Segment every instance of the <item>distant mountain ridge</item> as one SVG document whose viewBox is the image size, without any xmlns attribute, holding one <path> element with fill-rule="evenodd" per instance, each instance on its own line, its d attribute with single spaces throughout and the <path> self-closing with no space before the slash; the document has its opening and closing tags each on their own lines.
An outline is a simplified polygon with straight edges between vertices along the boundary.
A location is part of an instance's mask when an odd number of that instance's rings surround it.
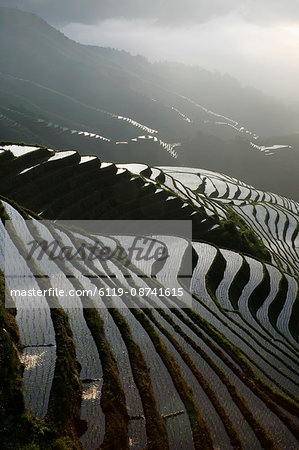
<svg viewBox="0 0 299 450">
<path fill-rule="evenodd" d="M 294 186 L 294 180 L 299 170 L 299 146 L 293 146 L 293 140 L 287 136 L 296 131 L 297 119 L 295 113 L 277 102 L 250 88 L 243 88 L 231 77 L 212 74 L 202 69 L 171 63 L 150 64 L 144 57 L 133 57 L 125 52 L 80 44 L 69 39 L 36 15 L 7 8 L 0 8 L 0 56 L 1 60 L 0 87 L 0 134 L 2 140 L 35 143 L 61 148 L 78 148 L 83 154 L 94 153 L 107 160 L 122 162 L 143 162 L 154 165 L 176 165 L 197 166 L 224 172 L 264 189 L 298 199 L 298 193 Z M 265 138 L 256 135 L 269 136 L 273 134 L 285 135 L 283 140 L 284 150 L 277 149 L 269 155 L 254 148 L 251 143 L 263 146 Z M 268 137 L 272 142 L 276 144 L 275 138 Z"/>
</svg>

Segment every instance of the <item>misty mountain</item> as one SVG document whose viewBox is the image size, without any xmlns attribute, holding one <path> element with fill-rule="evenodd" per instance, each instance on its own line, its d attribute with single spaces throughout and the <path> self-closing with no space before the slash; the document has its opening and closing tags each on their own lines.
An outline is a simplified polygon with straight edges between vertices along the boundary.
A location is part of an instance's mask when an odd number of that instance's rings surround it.
<svg viewBox="0 0 299 450">
<path fill-rule="evenodd" d="M 264 138 L 271 139 L 272 135 L 293 135 L 296 131 L 296 113 L 276 101 L 251 88 L 244 88 L 230 76 L 211 73 L 200 68 L 167 62 L 151 64 L 143 56 L 132 56 L 126 52 L 80 44 L 69 39 L 36 15 L 7 8 L 0 8 L 0 58 L 1 62 L 0 85 L 0 127 L 1 139 L 5 141 L 17 141 L 61 148 L 77 147 L 83 155 L 93 153 L 111 161 L 144 162 L 154 165 L 193 165 L 224 172 L 264 189 L 268 189 L 295 198 L 297 194 L 293 185 L 299 166 L 298 151 L 287 136 L 274 151 L 264 151 Z"/>
</svg>

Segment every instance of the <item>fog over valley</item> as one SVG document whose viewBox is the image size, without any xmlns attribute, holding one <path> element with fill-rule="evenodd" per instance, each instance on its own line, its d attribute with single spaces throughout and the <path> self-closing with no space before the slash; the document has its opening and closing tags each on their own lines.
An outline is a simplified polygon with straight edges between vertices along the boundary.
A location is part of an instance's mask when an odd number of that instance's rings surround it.
<svg viewBox="0 0 299 450">
<path fill-rule="evenodd" d="M 299 21 L 299 2 L 295 0 L 284 1 L 280 0 L 247 0 L 243 1 L 229 0 L 217 0 L 160 1 L 156 0 L 149 2 L 130 0 L 125 2 L 104 0 L 98 1 L 89 0 L 84 2 L 78 0 L 70 1 L 1 0 L 0 5 L 21 8 L 38 14 L 67 35 L 78 42 L 123 49 L 132 53 L 144 55 L 151 61 L 170 60 L 199 66 L 206 69 L 229 74 L 234 77 L 243 85 L 251 85 L 289 104 L 298 104 L 299 100 Z"/>
</svg>

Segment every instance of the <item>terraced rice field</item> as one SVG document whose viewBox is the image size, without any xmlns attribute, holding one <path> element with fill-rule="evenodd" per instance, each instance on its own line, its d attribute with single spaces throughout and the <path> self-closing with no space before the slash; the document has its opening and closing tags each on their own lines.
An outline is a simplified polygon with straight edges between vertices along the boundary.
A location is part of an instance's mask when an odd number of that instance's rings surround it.
<svg viewBox="0 0 299 450">
<path fill-rule="evenodd" d="M 52 269 L 47 284 L 65 291 L 76 290 L 75 296 L 57 295 L 53 301 L 47 296 L 35 298 L 12 296 L 17 312 L 16 318 L 23 347 L 21 358 L 25 368 L 23 376 L 25 404 L 28 412 L 46 421 L 55 385 L 55 369 L 61 353 L 61 338 L 54 311 L 58 306 L 65 312 L 70 326 L 70 338 L 74 344 L 81 386 L 81 419 L 86 420 L 86 428 L 80 437 L 83 448 L 93 450 L 112 442 L 112 448 L 169 448 L 173 449 L 234 448 L 256 449 L 263 448 L 294 449 L 298 448 L 298 300 L 298 204 L 277 195 L 265 193 L 227 176 L 199 169 L 153 168 L 140 164 L 122 164 L 104 163 L 93 157 L 81 157 L 75 152 L 57 153 L 53 151 L 11 147 L 0 153 L 0 160 L 5 155 L 0 186 L 0 271 L 10 269 L 25 276 L 22 286 L 26 289 L 43 286 L 43 279 L 31 273 L 43 274 Z M 127 253 L 135 236 L 129 235 L 99 236 L 48 224 L 41 219 L 104 219 L 116 217 L 121 218 L 191 219 L 198 238 L 189 241 L 178 236 L 157 235 L 150 238 L 167 246 L 169 258 L 164 266 L 154 270 L 153 261 L 140 261 L 133 257 L 127 267 L 114 257 L 108 261 L 77 260 L 44 262 L 34 255 L 29 266 L 25 262 L 24 246 L 32 239 L 58 240 L 60 246 L 76 247 L 78 243 L 92 243 L 96 238 L 111 249 L 118 245 Z M 225 238 L 221 244 L 215 242 L 233 212 L 263 241 L 269 257 L 267 261 L 250 252 L 227 248 Z M 170 287 L 181 288 L 183 297 L 147 295 L 135 295 L 133 309 L 128 289 Z M 189 278 L 180 278 L 179 272 L 184 254 L 193 249 L 193 268 Z M 20 286 L 20 281 L 8 276 L 6 283 L 9 291 Z M 107 295 L 107 288 L 122 289 L 122 295 Z M 233 232 L 241 232 L 242 222 Z"/>
</svg>

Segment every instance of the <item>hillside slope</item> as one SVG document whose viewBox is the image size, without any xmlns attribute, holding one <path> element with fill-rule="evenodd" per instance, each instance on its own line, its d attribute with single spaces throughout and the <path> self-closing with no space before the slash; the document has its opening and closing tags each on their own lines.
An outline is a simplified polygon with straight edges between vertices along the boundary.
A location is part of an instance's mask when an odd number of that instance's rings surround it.
<svg viewBox="0 0 299 450">
<path fill-rule="evenodd" d="M 299 169 L 298 148 L 292 144 L 291 133 L 297 132 L 297 113 L 249 88 L 242 88 L 237 82 L 226 76 L 221 77 L 198 68 L 191 68 L 177 64 L 150 64 L 144 57 L 134 57 L 124 52 L 76 43 L 35 15 L 7 8 L 0 8 L 0 56 L 1 60 L 0 87 L 0 133 L 3 140 L 42 144 L 54 148 L 78 148 L 82 154 L 95 154 L 103 159 L 119 162 L 145 162 L 152 165 L 182 165 L 204 167 L 229 174 L 266 190 L 277 192 L 298 200 L 298 194 L 293 181 Z M 278 134 L 286 136 L 277 151 L 261 152 L 258 147 L 265 146 L 263 138 Z"/>
<path fill-rule="evenodd" d="M 298 204 L 286 198 L 256 189 L 226 175 L 200 169 L 108 163 L 70 151 L 64 152 L 10 144 L 0 146 L 1 194 L 0 271 L 8 267 L 23 273 L 26 243 L 34 239 L 57 240 L 61 247 L 78 248 L 78 244 L 91 244 L 97 239 L 110 248 L 121 247 L 127 254 L 134 237 L 127 234 L 105 237 L 61 227 L 58 221 L 50 226 L 42 219 L 191 219 L 193 224 L 193 242 L 178 236 L 156 235 L 153 244 L 164 243 L 170 257 L 164 265 L 154 268 L 151 261 L 142 261 L 133 257 L 128 266 L 115 257 L 108 262 L 87 260 L 71 262 L 52 260 L 52 274 L 60 272 L 59 282 L 54 276 L 43 278 L 48 266 L 35 254 L 30 262 L 30 269 L 37 272 L 29 287 L 55 286 L 67 291 L 75 288 L 76 296 L 39 297 L 38 301 L 12 293 L 11 304 L 16 306 L 16 320 L 19 330 L 21 359 L 24 365 L 23 390 L 27 411 L 44 420 L 44 426 L 52 425 L 59 437 L 67 435 L 84 448 L 158 448 L 296 448 L 298 435 L 298 322 Z M 185 253 L 193 248 L 193 270 L 190 278 L 180 278 L 180 269 Z M 168 288 L 182 289 L 183 295 L 156 295 L 155 290 Z M 6 280 L 8 292 L 17 288 L 19 281 L 9 276 Z M 80 414 L 67 399 L 79 397 L 81 401 Z M 65 401 L 65 415 L 61 409 L 61 398 Z M 69 379 L 78 380 L 78 384 L 69 384 Z M 96 295 L 83 295 L 83 289 Z M 34 436 L 36 443 L 43 438 Z M 86 420 L 86 427 L 79 423 Z"/>
</svg>

